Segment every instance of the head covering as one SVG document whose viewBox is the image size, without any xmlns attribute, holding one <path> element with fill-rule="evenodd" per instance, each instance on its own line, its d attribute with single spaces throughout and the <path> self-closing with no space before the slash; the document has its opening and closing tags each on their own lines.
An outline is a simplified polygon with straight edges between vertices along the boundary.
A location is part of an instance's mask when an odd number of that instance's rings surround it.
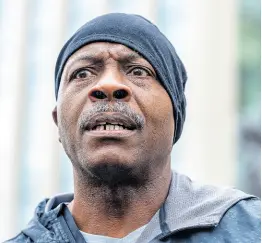
<svg viewBox="0 0 262 243">
<path fill-rule="evenodd" d="M 55 71 L 55 93 L 57 97 L 63 69 L 69 57 L 80 48 L 90 43 L 102 41 L 122 44 L 138 52 L 152 65 L 156 72 L 160 82 L 166 90 L 170 97 L 173 105 L 174 118 L 175 122 L 175 127 L 173 143 L 177 142 L 182 132 L 183 125 L 185 120 L 185 110 L 186 102 L 184 94 L 184 91 L 187 78 L 186 71 L 183 64 L 177 54 L 174 48 L 167 38 L 163 35 L 157 27 L 148 20 L 143 17 L 138 15 L 119 13 L 112 13 L 110 14 L 102 15 L 88 22 L 79 29 L 76 32 L 66 43 L 63 47 L 57 59 Z"/>
</svg>

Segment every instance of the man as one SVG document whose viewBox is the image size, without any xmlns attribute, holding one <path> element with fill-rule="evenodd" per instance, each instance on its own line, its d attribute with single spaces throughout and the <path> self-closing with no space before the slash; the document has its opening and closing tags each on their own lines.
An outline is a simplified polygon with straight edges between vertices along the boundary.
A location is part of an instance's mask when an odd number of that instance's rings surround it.
<svg viewBox="0 0 262 243">
<path fill-rule="evenodd" d="M 187 78 L 185 68 L 168 40 L 152 23 L 140 16 L 115 13 L 101 16 L 85 24 L 70 38 L 61 51 L 57 61 L 55 75 L 55 86 L 57 105 L 53 111 L 53 117 L 59 132 L 59 139 L 72 163 L 74 176 L 74 194 L 59 195 L 41 202 L 36 209 L 34 217 L 26 229 L 8 242 L 127 242 L 152 243 L 163 242 L 242 242 L 255 243 L 260 241 L 260 203 L 257 198 L 234 189 L 219 188 L 197 184 L 185 176 L 171 171 L 171 147 L 179 140 L 185 118 L 185 100 L 184 91 Z"/>
</svg>

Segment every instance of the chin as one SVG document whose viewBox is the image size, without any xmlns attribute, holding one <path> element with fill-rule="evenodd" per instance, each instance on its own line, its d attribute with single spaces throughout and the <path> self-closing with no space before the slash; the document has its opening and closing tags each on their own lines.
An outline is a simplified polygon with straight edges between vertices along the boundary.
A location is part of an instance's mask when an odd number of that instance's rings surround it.
<svg viewBox="0 0 262 243">
<path fill-rule="evenodd" d="M 104 163 L 113 164 L 132 164 L 137 161 L 134 157 L 135 151 L 129 148 L 125 148 L 121 146 L 109 145 L 105 146 L 101 146 L 91 150 L 86 150 L 82 151 L 82 154 L 87 156 L 86 161 L 91 165 Z M 86 151 L 91 151 L 89 152 L 84 152 Z"/>
<path fill-rule="evenodd" d="M 89 170 L 93 176 L 92 179 L 92 183 L 99 186 L 106 186 L 110 188 L 125 187 L 139 187 L 145 184 L 145 182 L 147 179 L 146 175 L 147 175 L 144 170 L 140 170 L 139 167 L 135 166 L 131 166 L 127 164 L 121 163 L 115 163 L 103 162 L 105 163 L 100 163 L 93 165 L 89 167 Z"/>
<path fill-rule="evenodd" d="M 85 158 L 83 158 L 79 161 L 81 165 L 83 176 L 86 178 L 88 182 L 94 186 L 100 186 L 115 187 L 124 186 L 139 187 L 142 185 L 144 185 L 148 178 L 149 164 L 147 163 L 143 163 L 135 158 L 134 154 L 130 153 L 125 153 L 122 151 L 116 151 L 114 148 L 114 151 L 110 150 L 98 150 L 91 153 Z"/>
</svg>

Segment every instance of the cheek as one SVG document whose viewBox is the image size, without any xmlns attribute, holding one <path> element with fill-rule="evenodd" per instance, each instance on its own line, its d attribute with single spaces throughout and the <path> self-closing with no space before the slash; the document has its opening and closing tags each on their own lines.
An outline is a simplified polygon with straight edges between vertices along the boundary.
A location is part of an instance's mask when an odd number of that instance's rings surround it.
<svg viewBox="0 0 262 243">
<path fill-rule="evenodd" d="M 83 104 L 83 99 L 79 96 L 72 95 L 68 93 L 65 92 L 58 100 L 58 124 L 59 130 L 64 133 L 70 133 L 72 136 L 74 132 L 75 133 L 77 126 L 78 119 L 81 113 Z"/>
<path fill-rule="evenodd" d="M 149 95 L 144 96 L 143 100 L 145 113 L 147 117 L 146 118 L 149 124 L 152 135 L 152 139 L 165 140 L 172 143 L 174 132 L 174 123 L 173 108 L 171 100 L 169 96 L 165 90 L 162 86 L 158 85 L 158 86 L 152 88 L 148 94 Z"/>
<path fill-rule="evenodd" d="M 162 98 L 158 97 L 160 96 L 155 96 L 153 102 L 152 109 L 153 107 L 152 116 L 152 120 L 157 130 L 164 136 L 169 135 L 173 136 L 174 130 L 174 124 L 173 109 L 171 101 L 168 95 L 166 93 L 166 97 Z"/>
</svg>

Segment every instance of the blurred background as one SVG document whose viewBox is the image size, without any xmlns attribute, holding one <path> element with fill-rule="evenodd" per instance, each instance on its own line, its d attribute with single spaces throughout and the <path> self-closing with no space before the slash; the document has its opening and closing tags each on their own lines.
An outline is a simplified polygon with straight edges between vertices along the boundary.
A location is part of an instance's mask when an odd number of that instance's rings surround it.
<svg viewBox="0 0 262 243">
<path fill-rule="evenodd" d="M 186 121 L 181 139 L 174 147 L 172 154 L 172 167 L 178 171 L 204 183 L 233 186 L 259 197 L 261 192 L 260 145 L 261 140 L 260 77 L 260 0 L 232 0 L 142 0 L 55 0 L 0 0 L 0 177 L 0 241 L 17 234 L 26 224 L 32 216 L 34 209 L 39 201 L 54 194 L 73 191 L 72 169 L 71 164 L 58 141 L 58 133 L 50 114 L 55 105 L 54 86 L 54 69 L 56 58 L 65 41 L 85 22 L 99 15 L 110 12 L 121 12 L 141 14 L 155 23 L 174 45 L 187 70 L 189 78 L 186 89 L 188 103 Z"/>
</svg>

